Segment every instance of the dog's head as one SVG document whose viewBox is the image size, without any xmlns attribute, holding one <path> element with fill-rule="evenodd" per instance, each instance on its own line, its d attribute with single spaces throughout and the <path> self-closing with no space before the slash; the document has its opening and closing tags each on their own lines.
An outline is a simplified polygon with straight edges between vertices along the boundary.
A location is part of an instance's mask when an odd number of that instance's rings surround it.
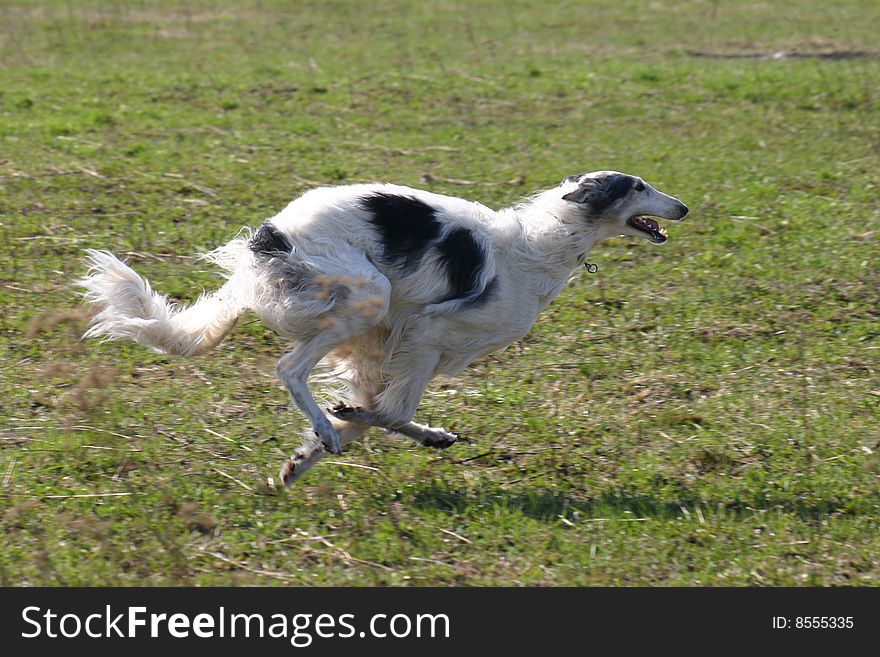
<svg viewBox="0 0 880 657">
<path fill-rule="evenodd" d="M 577 206 L 587 220 L 597 223 L 609 235 L 619 234 L 645 237 L 657 245 L 667 241 L 667 234 L 653 217 L 680 221 L 688 212 L 688 207 L 675 198 L 657 190 L 638 177 L 612 171 L 601 171 L 570 176 L 561 183 L 562 199 Z"/>
</svg>

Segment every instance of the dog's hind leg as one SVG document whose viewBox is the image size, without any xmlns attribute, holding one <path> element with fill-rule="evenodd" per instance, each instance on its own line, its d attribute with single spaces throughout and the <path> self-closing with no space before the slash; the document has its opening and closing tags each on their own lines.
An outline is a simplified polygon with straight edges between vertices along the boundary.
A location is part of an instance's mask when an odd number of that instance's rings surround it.
<svg viewBox="0 0 880 657">
<path fill-rule="evenodd" d="M 321 410 L 310 393 L 307 383 L 310 374 L 316 365 L 335 348 L 347 340 L 368 330 L 382 320 L 388 310 L 390 299 L 390 282 L 376 270 L 362 267 L 357 278 L 350 275 L 346 277 L 336 272 L 329 272 L 322 281 L 333 280 L 335 285 L 345 287 L 339 289 L 332 310 L 312 318 L 308 323 L 301 319 L 295 330 L 305 337 L 292 351 L 281 358 L 276 365 L 277 375 L 289 391 L 294 402 L 311 423 L 314 434 L 327 451 L 338 454 L 343 446 L 343 441 L 328 417 Z M 303 462 L 302 449 L 282 467 L 281 476 L 285 483 L 292 480 L 292 476 L 297 464 Z M 309 453 L 313 452 L 310 440 L 306 440 L 303 445 Z"/>
<path fill-rule="evenodd" d="M 280 476 L 283 483 L 287 486 L 299 478 L 314 465 L 319 459 L 328 454 L 321 442 L 316 440 L 305 440 L 301 446 L 296 450 L 289 460 L 285 462 L 281 469 Z M 338 435 L 340 445 L 343 447 L 359 438 L 369 429 L 368 425 L 358 424 L 342 421 L 332 416 L 329 421 Z"/>
<path fill-rule="evenodd" d="M 311 394 L 307 385 L 308 378 L 314 367 L 334 348 L 356 333 L 364 330 L 363 319 L 353 323 L 345 318 L 338 321 L 328 320 L 325 329 L 299 345 L 279 360 L 276 366 L 277 375 L 287 388 L 294 402 L 312 424 L 313 432 L 329 451 L 339 454 L 342 447 L 339 436 L 328 418 L 320 409 Z M 376 317 L 375 322 L 379 321 L 382 317 Z"/>
<path fill-rule="evenodd" d="M 387 423 L 364 409 L 341 405 L 329 410 L 333 415 L 329 420 L 338 434 L 341 446 L 345 446 L 361 437 L 369 428 Z M 328 452 L 319 440 L 306 440 L 282 467 L 280 475 L 283 484 L 289 485 L 298 479 L 316 464 L 322 457 L 327 456 Z M 400 433 L 426 446 L 442 449 L 453 445 L 459 437 L 442 429 L 429 427 L 412 422 L 409 422 L 395 428 L 387 428 L 388 432 Z M 342 417 L 350 418 L 346 420 L 339 419 Z"/>
<path fill-rule="evenodd" d="M 312 370 L 318 363 L 338 343 L 329 333 L 321 333 L 310 340 L 302 343 L 279 360 L 276 366 L 277 375 L 287 388 L 294 402 L 310 421 L 315 435 L 331 452 L 338 454 L 341 450 L 339 437 L 329 420 L 320 409 L 308 389 L 307 380 Z"/>
</svg>

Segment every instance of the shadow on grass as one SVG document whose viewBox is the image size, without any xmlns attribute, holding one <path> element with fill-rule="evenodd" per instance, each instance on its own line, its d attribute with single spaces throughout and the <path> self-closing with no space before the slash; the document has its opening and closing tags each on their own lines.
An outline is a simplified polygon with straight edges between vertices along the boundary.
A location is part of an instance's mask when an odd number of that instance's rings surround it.
<svg viewBox="0 0 880 657">
<path fill-rule="evenodd" d="M 824 500 L 814 504 L 791 500 L 766 500 L 754 501 L 732 500 L 706 500 L 685 496 L 673 501 L 664 501 L 651 496 L 628 492 L 607 491 L 597 496 L 579 500 L 549 491 L 540 491 L 533 494 L 508 494 L 497 489 L 467 492 L 435 483 L 416 492 L 414 503 L 417 508 L 434 509 L 450 513 L 465 514 L 476 509 L 500 509 L 510 512 L 518 512 L 535 520 L 557 521 L 559 517 L 573 520 L 575 511 L 581 519 L 615 518 L 670 519 L 697 514 L 698 508 L 703 515 L 743 518 L 753 516 L 761 512 L 776 512 L 810 521 L 820 520 L 832 514 L 845 515 L 857 514 L 857 510 L 852 508 L 853 500 Z"/>
</svg>

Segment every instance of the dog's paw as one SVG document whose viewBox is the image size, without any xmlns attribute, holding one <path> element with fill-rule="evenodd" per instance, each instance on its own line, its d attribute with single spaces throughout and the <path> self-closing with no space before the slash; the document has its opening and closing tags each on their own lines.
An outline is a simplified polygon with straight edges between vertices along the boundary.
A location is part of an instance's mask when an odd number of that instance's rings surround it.
<svg viewBox="0 0 880 657">
<path fill-rule="evenodd" d="M 309 441 L 298 448 L 291 457 L 282 466 L 279 473 L 279 478 L 284 485 L 288 486 L 301 477 L 306 471 L 310 469 L 318 459 L 326 453 L 323 444 Z"/>
<path fill-rule="evenodd" d="M 335 430 L 327 431 L 315 431 L 314 433 L 325 450 L 335 455 L 341 454 L 342 448 L 339 437 Z"/>
<path fill-rule="evenodd" d="M 341 420 L 348 420 L 361 413 L 363 409 L 359 407 L 353 407 L 343 402 L 340 402 L 331 408 L 327 409 L 330 414 Z"/>
<path fill-rule="evenodd" d="M 334 454 L 340 454 L 342 450 L 342 445 L 338 434 L 330 422 L 326 417 L 321 416 L 313 424 L 311 428 L 313 434 L 321 444 L 323 444 L 325 450 Z M 309 442 L 310 438 L 306 435 L 305 442 Z"/>
<path fill-rule="evenodd" d="M 454 433 L 448 432 L 444 430 L 437 430 L 436 435 L 425 442 L 426 446 L 438 449 L 446 449 L 459 441 L 459 436 Z"/>
<path fill-rule="evenodd" d="M 298 470 L 298 466 L 299 464 L 295 457 L 293 457 L 285 462 L 280 469 L 279 476 L 280 481 L 286 486 L 290 485 L 297 479 L 300 474 Z"/>
</svg>

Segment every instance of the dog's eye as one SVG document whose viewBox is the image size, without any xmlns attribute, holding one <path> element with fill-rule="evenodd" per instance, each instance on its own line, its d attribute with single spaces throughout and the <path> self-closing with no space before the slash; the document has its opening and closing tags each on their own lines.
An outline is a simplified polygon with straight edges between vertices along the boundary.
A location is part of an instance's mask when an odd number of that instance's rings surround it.
<svg viewBox="0 0 880 657">
<path fill-rule="evenodd" d="M 635 191 L 640 192 L 645 190 L 645 186 L 644 182 L 638 181 L 634 186 Z"/>
</svg>

